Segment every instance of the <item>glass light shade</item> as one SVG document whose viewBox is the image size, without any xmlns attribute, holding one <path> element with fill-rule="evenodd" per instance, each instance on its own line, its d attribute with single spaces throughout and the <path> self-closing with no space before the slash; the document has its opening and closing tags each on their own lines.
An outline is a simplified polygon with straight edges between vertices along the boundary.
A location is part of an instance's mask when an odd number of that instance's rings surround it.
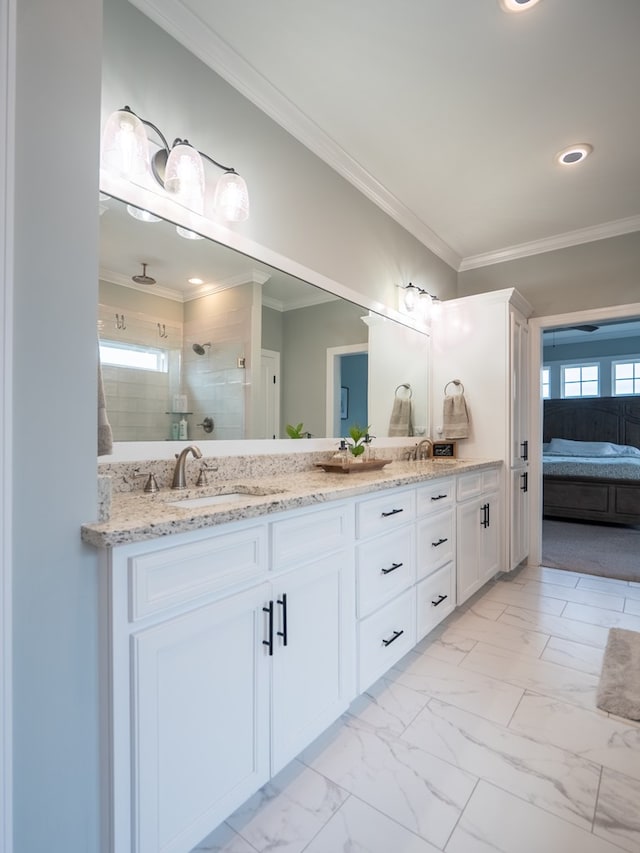
<svg viewBox="0 0 640 853">
<path fill-rule="evenodd" d="M 247 220 L 249 215 L 249 199 L 247 185 L 243 178 L 234 171 L 227 171 L 219 178 L 214 195 L 214 207 L 216 212 L 229 222 L 239 222 Z"/>
<path fill-rule="evenodd" d="M 121 175 L 128 178 L 143 174 L 148 170 L 149 162 L 149 148 L 148 141 L 143 124 L 135 114 L 127 110 L 120 110 L 111 114 L 106 123 L 103 134 L 101 160 L 104 167 Z"/>
<path fill-rule="evenodd" d="M 404 290 L 403 299 L 405 309 L 409 312 L 413 312 L 415 310 L 418 294 L 417 288 L 410 283 Z"/>
<path fill-rule="evenodd" d="M 196 232 L 192 231 L 181 226 L 176 226 L 176 230 L 177 234 L 185 239 L 196 240 L 200 240 L 205 238 Z"/>
<path fill-rule="evenodd" d="M 127 205 L 127 212 L 134 218 L 140 221 L 152 223 L 161 221 L 161 219 L 144 209 L 131 205 Z"/>
<path fill-rule="evenodd" d="M 204 208 L 205 178 L 202 159 L 198 151 L 185 140 L 174 145 L 168 157 L 165 169 L 164 188 L 173 195 L 178 202 L 192 211 L 202 215 Z"/>
</svg>

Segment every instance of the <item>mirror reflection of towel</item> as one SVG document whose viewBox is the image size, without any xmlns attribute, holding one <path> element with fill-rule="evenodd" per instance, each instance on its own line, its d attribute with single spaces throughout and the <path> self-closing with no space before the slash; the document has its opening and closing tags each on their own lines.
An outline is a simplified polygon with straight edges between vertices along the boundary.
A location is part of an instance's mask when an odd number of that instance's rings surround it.
<svg viewBox="0 0 640 853">
<path fill-rule="evenodd" d="M 464 394 L 460 393 L 458 394 L 445 396 L 443 408 L 443 424 L 444 438 L 449 439 L 464 439 L 469 437 L 469 413 Z"/>
<path fill-rule="evenodd" d="M 389 437 L 398 436 L 413 436 L 412 417 L 412 410 L 411 399 L 402 398 L 395 396 L 390 420 L 388 433 Z"/>
<path fill-rule="evenodd" d="M 97 379 L 98 391 L 98 408 L 97 412 L 98 428 L 97 440 L 98 446 L 98 456 L 107 455 L 113 452 L 113 443 L 112 430 L 108 420 L 101 365 L 98 357 L 98 375 Z"/>
</svg>

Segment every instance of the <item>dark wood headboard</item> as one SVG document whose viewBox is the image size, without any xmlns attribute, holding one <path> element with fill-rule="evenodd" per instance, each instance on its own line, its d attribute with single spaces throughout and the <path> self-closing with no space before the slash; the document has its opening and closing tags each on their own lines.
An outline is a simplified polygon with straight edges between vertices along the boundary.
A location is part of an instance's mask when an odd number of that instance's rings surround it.
<svg viewBox="0 0 640 853">
<path fill-rule="evenodd" d="M 606 398 L 558 399 L 544 400 L 543 441 L 548 442 L 553 438 L 561 438 L 586 441 L 604 441 L 640 447 L 640 397 L 610 397 Z"/>
</svg>

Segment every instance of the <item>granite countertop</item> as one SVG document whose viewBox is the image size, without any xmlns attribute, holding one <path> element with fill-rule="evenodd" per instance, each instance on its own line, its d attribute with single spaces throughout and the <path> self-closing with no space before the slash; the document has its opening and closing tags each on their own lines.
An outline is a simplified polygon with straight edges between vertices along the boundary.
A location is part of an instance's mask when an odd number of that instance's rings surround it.
<svg viewBox="0 0 640 853">
<path fill-rule="evenodd" d="M 114 494 L 109 520 L 81 525 L 82 540 L 101 549 L 190 531 L 278 512 L 412 484 L 501 464 L 500 460 L 425 460 L 420 461 L 394 461 L 380 470 L 355 473 L 327 473 L 317 469 L 267 477 L 240 478 L 215 482 L 210 486 L 174 491 L 166 488 L 155 494 L 147 494 L 142 491 Z M 169 502 L 187 500 L 243 490 L 242 497 L 207 506 L 172 506 Z"/>
</svg>

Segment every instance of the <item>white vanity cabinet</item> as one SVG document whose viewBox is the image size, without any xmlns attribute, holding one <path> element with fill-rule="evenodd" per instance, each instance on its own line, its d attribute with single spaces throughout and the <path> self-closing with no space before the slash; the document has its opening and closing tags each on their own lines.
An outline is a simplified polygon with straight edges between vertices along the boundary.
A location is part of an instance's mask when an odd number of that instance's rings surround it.
<svg viewBox="0 0 640 853">
<path fill-rule="evenodd" d="M 110 686 L 108 746 L 111 756 L 111 835 L 104 847 L 118 853 L 186 853 L 339 716 L 355 696 L 353 504 L 336 503 L 327 509 L 280 514 L 277 521 L 238 522 L 199 532 L 114 548 L 105 556 L 105 675 Z"/>
<path fill-rule="evenodd" d="M 358 693 L 363 692 L 412 648 L 416 643 L 415 590 L 416 572 L 415 545 L 416 489 L 391 489 L 372 498 L 356 500 L 356 535 L 357 593 Z"/>
<path fill-rule="evenodd" d="M 459 379 L 462 383 L 470 415 L 470 437 L 458 441 L 458 454 L 463 458 L 484 458 L 501 459 L 504 463 L 501 488 L 506 498 L 501 509 L 504 516 L 501 568 L 508 570 L 516 567 L 528 554 L 528 516 L 527 493 L 519 490 L 528 478 L 520 479 L 519 475 L 527 472 L 528 442 L 528 420 L 531 401 L 528 383 L 529 356 L 528 319 L 533 309 L 516 289 L 510 288 L 445 301 L 442 305 L 439 322 L 433 326 L 433 343 L 439 357 L 434 361 L 432 376 L 434 425 L 437 432 L 442 423 L 443 396 L 450 380 Z"/>
<path fill-rule="evenodd" d="M 457 604 L 461 604 L 480 588 L 503 567 L 501 563 L 501 525 L 500 470 L 496 467 L 461 475 L 457 479 Z"/>
<path fill-rule="evenodd" d="M 456 566 L 455 513 L 456 479 L 451 478 L 438 480 L 417 489 L 417 575 L 416 598 L 416 640 L 422 639 L 454 609 L 456 604 Z"/>
</svg>

